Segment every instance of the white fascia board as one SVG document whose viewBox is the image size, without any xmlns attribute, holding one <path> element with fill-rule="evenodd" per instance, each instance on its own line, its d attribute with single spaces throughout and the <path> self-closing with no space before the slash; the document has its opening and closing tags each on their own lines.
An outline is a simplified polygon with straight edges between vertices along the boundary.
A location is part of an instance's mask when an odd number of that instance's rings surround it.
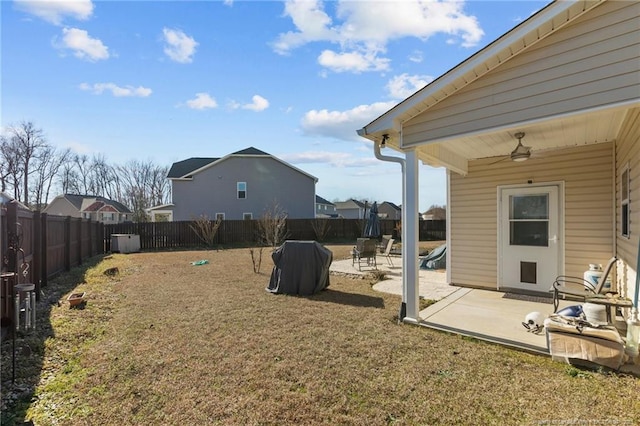
<svg viewBox="0 0 640 426">
<path fill-rule="evenodd" d="M 543 25 L 564 14 L 568 15 L 562 25 L 555 26 L 551 31 L 539 36 L 538 41 L 545 38 L 576 18 L 605 0 L 590 1 L 586 0 L 555 1 L 490 44 L 444 74 L 358 131 L 359 135 L 364 137 L 382 132 L 397 132 L 404 122 L 420 114 L 426 110 L 422 104 L 428 97 L 442 92 L 448 94 L 438 99 L 438 101 L 445 99 L 481 76 L 489 72 L 493 69 L 487 65 L 493 58 L 502 57 L 502 53 L 510 52 L 507 59 L 499 60 L 500 64 L 530 47 L 531 44 L 521 50 L 511 53 L 510 48 L 516 41 L 524 39 L 527 35 L 539 31 Z M 472 80 L 467 81 L 465 85 L 456 85 L 452 84 L 483 64 L 487 70 Z M 579 3 L 583 3 L 582 12 L 568 17 L 569 10 Z"/>
</svg>

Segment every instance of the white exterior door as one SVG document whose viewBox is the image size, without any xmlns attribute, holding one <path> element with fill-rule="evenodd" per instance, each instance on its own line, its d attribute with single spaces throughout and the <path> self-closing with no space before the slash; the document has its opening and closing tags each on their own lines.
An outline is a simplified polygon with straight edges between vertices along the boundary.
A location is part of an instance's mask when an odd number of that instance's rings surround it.
<svg viewBox="0 0 640 426">
<path fill-rule="evenodd" d="M 560 258 L 560 236 L 559 227 L 560 219 L 559 196 L 559 186 L 547 186 L 512 188 L 501 188 L 499 207 L 500 211 L 499 232 L 500 257 L 498 289 L 510 288 L 542 293 L 547 293 L 559 272 Z"/>
</svg>

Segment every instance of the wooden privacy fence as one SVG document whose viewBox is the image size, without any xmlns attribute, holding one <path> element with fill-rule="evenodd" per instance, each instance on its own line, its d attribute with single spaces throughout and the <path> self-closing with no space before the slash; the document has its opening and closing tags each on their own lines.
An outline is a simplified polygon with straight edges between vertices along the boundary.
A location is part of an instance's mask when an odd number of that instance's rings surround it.
<svg viewBox="0 0 640 426">
<path fill-rule="evenodd" d="M 105 250 L 110 252 L 111 234 L 135 234 L 140 236 L 140 245 L 142 250 L 153 250 L 200 246 L 204 244 L 195 230 L 195 222 L 186 221 L 170 222 L 126 223 L 119 224 L 105 225 Z M 323 242 L 336 242 L 353 241 L 357 238 L 362 236 L 366 220 L 362 219 L 287 219 L 286 224 L 286 233 L 287 239 L 298 240 L 315 240 Z M 223 220 L 215 237 L 214 244 L 221 245 L 244 244 L 255 244 L 260 243 L 259 220 Z M 420 241 L 446 240 L 446 221 L 419 221 Z M 389 234 L 398 238 L 400 234 L 399 222 L 392 220 L 381 220 L 381 235 Z"/>
<path fill-rule="evenodd" d="M 47 284 L 48 279 L 61 272 L 70 270 L 74 266 L 80 265 L 84 260 L 104 252 L 104 224 L 80 218 L 53 216 L 20 208 L 19 203 L 11 202 L 3 205 L 0 211 L 0 245 L 2 261 L 1 269 L 2 275 L 2 317 L 9 316 L 13 309 L 9 308 L 13 285 L 21 283 L 35 283 L 36 297 L 40 296 L 40 287 Z"/>
</svg>

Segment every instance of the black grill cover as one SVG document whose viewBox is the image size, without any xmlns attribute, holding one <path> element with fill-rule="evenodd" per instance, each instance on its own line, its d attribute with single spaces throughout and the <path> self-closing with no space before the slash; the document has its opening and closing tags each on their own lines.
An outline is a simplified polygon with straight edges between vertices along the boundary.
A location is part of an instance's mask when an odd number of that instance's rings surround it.
<svg viewBox="0 0 640 426">
<path fill-rule="evenodd" d="M 273 252 L 272 257 L 274 264 L 269 285 L 266 290 L 273 293 L 280 293 L 298 295 L 311 295 L 317 293 L 329 286 L 329 268 L 332 261 L 332 252 L 320 244 L 314 241 L 287 241 Z"/>
</svg>

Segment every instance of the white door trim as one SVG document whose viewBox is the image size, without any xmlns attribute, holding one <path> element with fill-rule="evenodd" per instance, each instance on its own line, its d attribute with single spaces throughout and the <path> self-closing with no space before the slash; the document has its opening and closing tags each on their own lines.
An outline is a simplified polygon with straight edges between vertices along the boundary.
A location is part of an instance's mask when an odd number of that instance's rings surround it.
<svg viewBox="0 0 640 426">
<path fill-rule="evenodd" d="M 558 220 L 558 249 L 557 254 L 558 268 L 557 275 L 564 275 L 565 231 L 565 185 L 564 181 L 557 181 L 534 183 L 530 182 L 524 185 L 520 184 L 498 185 L 496 189 L 496 198 L 497 202 L 496 206 L 497 216 L 497 238 L 498 256 L 496 276 L 497 276 L 497 291 L 504 287 L 503 267 L 504 253 L 502 223 L 502 210 L 501 195 L 503 190 L 510 189 L 544 187 L 556 186 L 558 190 L 558 204 L 557 208 Z M 550 289 L 553 283 L 549 283 Z"/>
</svg>

